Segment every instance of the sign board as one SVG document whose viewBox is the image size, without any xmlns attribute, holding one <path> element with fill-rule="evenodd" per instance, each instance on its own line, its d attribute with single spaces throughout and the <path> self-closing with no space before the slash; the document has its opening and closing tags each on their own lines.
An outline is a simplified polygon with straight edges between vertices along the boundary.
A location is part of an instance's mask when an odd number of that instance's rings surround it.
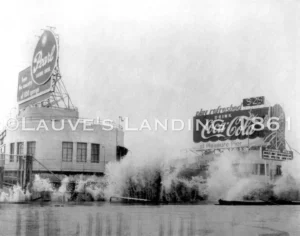
<svg viewBox="0 0 300 236">
<path fill-rule="evenodd" d="M 58 44 L 55 36 L 52 31 L 48 30 L 45 30 L 41 36 L 36 46 L 33 57 L 32 62 L 31 69 L 32 81 L 37 85 L 42 85 L 48 82 L 50 79 L 56 66 L 58 54 Z"/>
<path fill-rule="evenodd" d="M 27 106 L 28 105 L 39 102 L 39 98 L 41 98 L 41 95 L 47 94 L 48 92 L 48 95 L 43 96 L 42 100 L 47 99 L 50 95 L 49 91 L 50 93 L 52 86 L 52 81 L 51 79 L 49 80 L 45 83 L 41 85 L 37 85 L 32 79 L 31 72 L 31 67 L 29 67 L 19 73 L 18 84 L 17 100 L 19 104 L 24 104 L 22 103 L 28 102 Z M 33 99 L 35 99 L 34 101 L 33 103 Z"/>
<path fill-rule="evenodd" d="M 194 126 L 193 137 L 194 142 L 200 144 L 199 148 L 204 150 L 207 149 L 213 149 L 232 148 L 254 146 L 260 146 L 264 144 L 264 139 L 267 133 L 271 132 L 265 128 L 266 123 L 269 119 L 269 107 L 265 107 L 263 108 L 245 110 L 237 110 L 228 112 L 205 115 L 200 115 L 199 113 L 194 117 L 193 122 Z"/>
<path fill-rule="evenodd" d="M 283 150 L 283 151 L 276 149 L 270 149 L 266 147 L 262 147 L 261 150 L 261 155 L 262 159 L 268 160 L 283 161 L 288 160 L 292 160 L 293 158 L 293 152 L 291 151 Z"/>
<path fill-rule="evenodd" d="M 259 96 L 261 97 L 255 97 L 243 99 L 243 107 L 253 106 L 264 105 L 265 101 L 265 97 L 263 96 Z"/>
</svg>

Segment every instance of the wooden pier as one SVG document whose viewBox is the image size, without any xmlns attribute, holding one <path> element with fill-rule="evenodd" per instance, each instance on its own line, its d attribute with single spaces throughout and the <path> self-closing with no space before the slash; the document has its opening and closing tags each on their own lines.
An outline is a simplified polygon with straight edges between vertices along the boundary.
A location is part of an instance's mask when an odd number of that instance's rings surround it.
<svg viewBox="0 0 300 236">
<path fill-rule="evenodd" d="M 123 200 L 131 202 L 151 202 L 150 200 L 137 198 L 128 197 L 116 196 L 112 196 L 110 197 L 110 201 L 111 203 L 114 199 L 117 200 Z"/>
<path fill-rule="evenodd" d="M 7 154 L 1 154 L 0 157 L 0 189 L 2 189 L 4 185 L 7 186 L 12 186 L 16 184 L 20 185 L 24 191 L 27 187 L 27 186 L 31 184 L 32 180 L 33 158 L 32 156 L 24 155 L 15 155 L 13 156 L 17 156 L 19 165 L 18 168 L 17 173 L 15 176 L 5 175 L 5 160 L 8 155 L 10 159 L 11 155 Z"/>
</svg>

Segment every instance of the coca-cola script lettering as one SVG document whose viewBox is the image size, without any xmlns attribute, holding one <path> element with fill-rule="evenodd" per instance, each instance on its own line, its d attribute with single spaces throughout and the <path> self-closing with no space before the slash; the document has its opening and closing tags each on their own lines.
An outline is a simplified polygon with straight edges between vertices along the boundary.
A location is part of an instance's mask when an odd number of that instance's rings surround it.
<svg viewBox="0 0 300 236">
<path fill-rule="evenodd" d="M 248 138 L 253 139 L 259 137 L 263 137 L 265 132 L 264 125 L 269 119 L 268 114 L 269 108 L 259 108 L 261 109 L 246 110 L 234 111 L 236 112 L 223 113 L 222 118 L 216 119 L 216 116 L 214 115 L 194 116 L 194 129 L 193 138 L 195 143 L 213 141 L 238 140 L 236 139 L 242 140 Z"/>
</svg>

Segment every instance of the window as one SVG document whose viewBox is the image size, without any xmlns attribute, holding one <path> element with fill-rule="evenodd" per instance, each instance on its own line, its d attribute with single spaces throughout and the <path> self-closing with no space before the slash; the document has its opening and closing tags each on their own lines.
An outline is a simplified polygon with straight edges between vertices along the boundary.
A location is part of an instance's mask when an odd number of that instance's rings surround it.
<svg viewBox="0 0 300 236">
<path fill-rule="evenodd" d="M 19 155 L 24 155 L 24 146 L 23 142 L 18 142 L 17 145 L 17 156 L 18 154 L 16 162 L 17 161 L 18 161 L 20 157 Z"/>
<path fill-rule="evenodd" d="M 259 174 L 259 164 L 253 164 L 252 174 L 257 175 Z"/>
<path fill-rule="evenodd" d="M 27 145 L 27 155 L 35 157 L 33 156 L 35 156 L 36 142 L 28 142 Z"/>
<path fill-rule="evenodd" d="M 67 162 L 72 162 L 73 150 L 73 143 L 71 142 L 63 142 L 62 145 L 62 161 Z"/>
<path fill-rule="evenodd" d="M 268 175 L 270 175 L 270 171 L 269 164 L 266 164 L 266 175 L 270 176 Z"/>
<path fill-rule="evenodd" d="M 100 145 L 98 144 L 92 144 L 91 149 L 91 162 L 94 163 L 99 163 L 99 155 Z"/>
<path fill-rule="evenodd" d="M 276 175 L 282 175 L 281 167 L 282 166 L 278 165 L 276 167 Z"/>
<path fill-rule="evenodd" d="M 14 157 L 15 147 L 14 143 L 11 143 L 10 146 L 10 162 L 14 162 Z"/>
<path fill-rule="evenodd" d="M 77 162 L 86 162 L 87 156 L 87 143 L 77 143 Z"/>
<path fill-rule="evenodd" d="M 265 175 L 265 165 L 264 164 L 260 164 L 260 175 Z"/>
</svg>

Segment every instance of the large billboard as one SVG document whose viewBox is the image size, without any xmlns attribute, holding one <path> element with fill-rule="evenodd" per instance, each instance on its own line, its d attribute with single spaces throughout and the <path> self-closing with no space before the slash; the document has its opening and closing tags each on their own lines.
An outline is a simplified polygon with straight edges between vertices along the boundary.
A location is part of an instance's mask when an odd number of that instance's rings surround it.
<svg viewBox="0 0 300 236">
<path fill-rule="evenodd" d="M 241 106 L 232 106 L 228 108 L 223 108 L 213 109 L 209 111 L 202 111 L 197 113 L 193 120 L 194 125 L 193 138 L 194 142 L 199 144 L 198 149 L 217 149 L 256 146 L 260 146 L 266 144 L 265 139 L 272 131 L 276 129 L 276 119 L 274 120 L 270 119 L 270 107 L 242 110 Z"/>
<path fill-rule="evenodd" d="M 40 102 L 36 99 L 35 98 L 39 97 L 43 100 L 50 96 L 50 92 L 52 87 L 52 81 L 51 79 L 49 80 L 45 83 L 41 85 L 37 85 L 33 80 L 31 74 L 31 67 L 28 67 L 19 73 L 18 81 L 18 85 L 17 100 L 19 104 L 24 104 L 22 103 L 28 102 L 28 106 L 32 103 L 28 101 L 30 101 L 34 99 L 34 103 Z"/>
<path fill-rule="evenodd" d="M 31 66 L 25 69 L 19 73 L 18 83 L 18 87 L 17 100 L 21 109 L 32 104 L 34 104 L 47 99 L 50 97 L 50 93 L 52 89 L 52 75 L 54 74 L 57 67 L 58 53 L 58 44 L 55 36 L 53 32 L 49 30 L 44 30 L 36 45 L 34 52 Z"/>
</svg>

